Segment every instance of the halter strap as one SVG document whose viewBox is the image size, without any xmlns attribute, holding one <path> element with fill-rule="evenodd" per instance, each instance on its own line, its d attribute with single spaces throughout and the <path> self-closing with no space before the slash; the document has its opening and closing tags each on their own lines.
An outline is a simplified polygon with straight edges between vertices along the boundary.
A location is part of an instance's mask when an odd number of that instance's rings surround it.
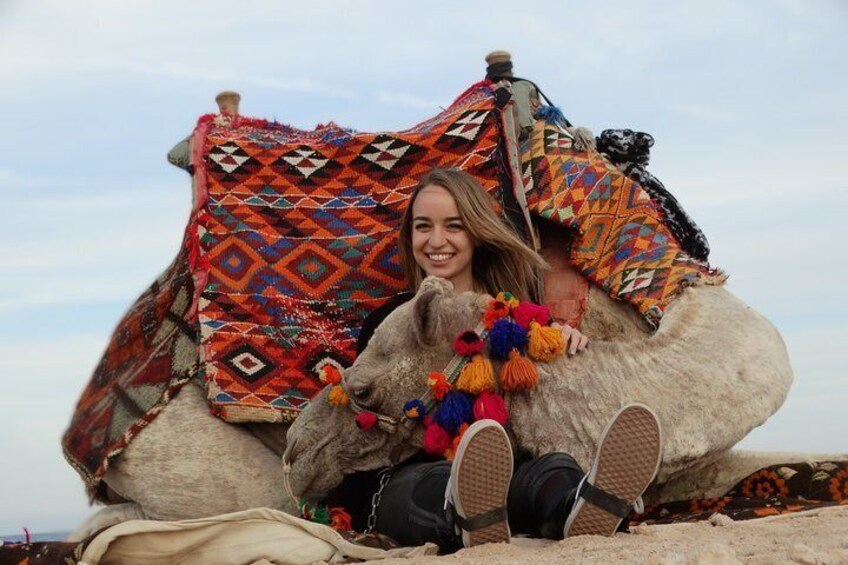
<svg viewBox="0 0 848 565">
<path fill-rule="evenodd" d="M 358 404 L 353 396 L 349 394 L 349 405 L 356 414 L 363 412 L 371 412 L 377 419 L 377 426 L 382 430 L 388 433 L 397 433 L 399 425 L 411 430 L 418 422 L 403 415 L 400 420 L 391 416 L 374 411 Z M 463 368 L 469 361 L 469 357 L 455 353 L 446 366 L 443 372 L 446 377 L 447 382 L 453 385 L 458 378 Z M 437 402 L 429 388 L 418 398 L 425 404 L 428 414 Z M 475 329 L 476 333 L 485 339 L 487 330 L 482 320 Z"/>
</svg>

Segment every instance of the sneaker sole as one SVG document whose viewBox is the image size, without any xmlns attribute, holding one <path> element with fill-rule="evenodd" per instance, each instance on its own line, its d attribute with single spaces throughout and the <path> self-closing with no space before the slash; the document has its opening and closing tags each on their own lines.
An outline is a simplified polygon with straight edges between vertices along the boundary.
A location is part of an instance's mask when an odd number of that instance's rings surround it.
<svg viewBox="0 0 848 565">
<path fill-rule="evenodd" d="M 628 502 L 631 506 L 644 492 L 654 478 L 659 467 L 661 452 L 661 432 L 657 418 L 653 411 L 641 404 L 632 404 L 625 407 L 614 417 L 602 435 L 594 462 L 586 480 L 595 486 Z M 564 536 L 589 535 L 613 536 L 623 520 L 579 497 L 564 526 Z"/>
<path fill-rule="evenodd" d="M 457 451 L 455 459 L 458 463 L 451 468 L 451 480 L 455 490 L 454 503 L 456 511 L 463 517 L 470 518 L 506 505 L 509 486 L 513 472 L 513 455 L 509 440 L 503 429 L 492 421 L 481 420 L 470 427 L 463 436 Z M 471 532 L 462 530 L 462 540 L 465 548 L 486 543 L 510 542 L 510 532 L 508 524 L 505 520 Z"/>
</svg>

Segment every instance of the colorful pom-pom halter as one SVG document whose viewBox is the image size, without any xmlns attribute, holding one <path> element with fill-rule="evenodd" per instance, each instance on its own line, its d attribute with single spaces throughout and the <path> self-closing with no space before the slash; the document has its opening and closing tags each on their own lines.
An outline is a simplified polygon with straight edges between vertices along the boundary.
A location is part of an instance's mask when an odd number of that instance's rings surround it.
<svg viewBox="0 0 848 565">
<path fill-rule="evenodd" d="M 522 303 L 512 293 L 502 292 L 489 302 L 476 329 L 461 331 L 452 342 L 455 354 L 442 372 L 428 373 L 426 380 L 426 389 L 422 396 L 407 401 L 403 407 L 403 417 L 400 421 L 388 415 L 372 412 L 357 404 L 353 398 L 347 399 L 351 408 L 357 413 L 356 422 L 361 429 L 368 430 L 376 426 L 386 432 L 394 433 L 400 424 L 410 430 L 420 422 L 425 426 L 423 441 L 425 452 L 450 458 L 454 452 L 464 429 L 476 420 L 493 419 L 504 425 L 510 417 L 503 393 L 517 393 L 534 388 L 537 384 L 538 376 L 534 360 L 549 361 L 564 352 L 564 340 L 559 329 L 550 326 L 551 318 L 548 308 L 528 302 Z M 488 346 L 490 356 L 502 362 L 498 374 L 483 353 Z"/>
</svg>

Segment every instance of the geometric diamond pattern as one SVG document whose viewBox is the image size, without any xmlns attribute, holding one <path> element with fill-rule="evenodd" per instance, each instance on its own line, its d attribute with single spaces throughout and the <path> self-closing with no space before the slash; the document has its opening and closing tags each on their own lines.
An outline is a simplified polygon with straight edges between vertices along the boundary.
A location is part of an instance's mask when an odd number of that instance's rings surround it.
<svg viewBox="0 0 848 565">
<path fill-rule="evenodd" d="M 591 281 L 611 294 L 615 298 L 633 303 L 651 324 L 658 324 L 666 306 L 677 296 L 683 287 L 701 281 L 714 284 L 723 283 L 724 275 L 694 260 L 682 251 L 663 223 L 661 214 L 645 191 L 594 151 L 578 152 L 573 149 L 571 137 L 558 127 L 539 120 L 521 151 L 522 173 L 528 187 L 527 201 L 530 212 L 573 230 L 577 234 L 571 246 L 570 258 L 573 265 Z"/>
<path fill-rule="evenodd" d="M 316 364 L 331 362 L 341 368 L 350 364 L 363 318 L 406 286 L 396 247 L 397 229 L 410 194 L 420 175 L 433 167 L 460 167 L 472 173 L 491 194 L 500 195 L 500 115 L 491 88 L 481 85 L 434 118 L 401 133 L 355 133 L 332 124 L 309 131 L 247 118 L 234 125 L 201 120 L 193 142 L 204 152 L 204 166 L 195 177 L 202 199 L 189 231 L 192 246 L 198 247 L 193 273 L 204 284 L 197 307 L 205 376 L 215 392 L 211 407 L 221 418 L 245 421 L 291 420 L 323 386 L 317 379 Z"/>
<path fill-rule="evenodd" d="M 274 367 L 271 361 L 264 357 L 249 344 L 244 344 L 222 357 L 222 361 L 225 363 L 244 380 L 250 383 L 255 383 L 272 371 Z"/>
</svg>

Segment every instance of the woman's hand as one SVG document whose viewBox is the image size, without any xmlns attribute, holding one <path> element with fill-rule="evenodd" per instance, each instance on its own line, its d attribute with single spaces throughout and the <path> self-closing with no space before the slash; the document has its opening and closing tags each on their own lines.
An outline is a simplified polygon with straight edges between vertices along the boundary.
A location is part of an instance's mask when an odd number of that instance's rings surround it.
<svg viewBox="0 0 848 565">
<path fill-rule="evenodd" d="M 568 325 L 561 325 L 555 322 L 550 325 L 552 326 L 561 329 L 567 345 L 567 352 L 569 356 L 571 356 L 579 352 L 585 351 L 589 343 L 589 338 L 578 330 Z"/>
</svg>

